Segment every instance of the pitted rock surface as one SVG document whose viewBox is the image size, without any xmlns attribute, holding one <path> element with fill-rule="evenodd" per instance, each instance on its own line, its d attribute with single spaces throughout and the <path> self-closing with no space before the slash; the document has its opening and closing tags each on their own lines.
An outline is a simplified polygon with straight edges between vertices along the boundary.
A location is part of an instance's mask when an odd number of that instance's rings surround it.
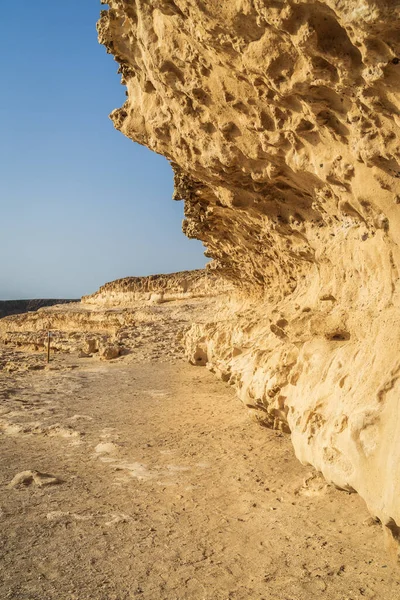
<svg viewBox="0 0 400 600">
<path fill-rule="evenodd" d="M 208 366 L 219 376 L 235 385 L 241 398 L 268 425 L 291 430 L 295 451 L 301 462 L 312 464 L 337 486 L 360 493 L 372 512 L 393 530 L 393 522 L 400 524 L 398 395 L 399 391 L 399 312 L 400 152 L 398 144 L 400 121 L 400 6 L 391 0 L 326 0 L 321 2 L 248 0 L 193 2 L 186 0 L 109 0 L 109 10 L 103 11 L 98 27 L 100 40 L 117 60 L 128 95 L 124 106 L 111 114 L 115 126 L 128 137 L 169 158 L 176 175 L 175 199 L 185 199 L 184 232 L 203 241 L 220 272 L 236 286 L 237 294 L 228 294 L 208 324 L 194 325 L 186 340 L 188 357 L 206 351 Z"/>
</svg>

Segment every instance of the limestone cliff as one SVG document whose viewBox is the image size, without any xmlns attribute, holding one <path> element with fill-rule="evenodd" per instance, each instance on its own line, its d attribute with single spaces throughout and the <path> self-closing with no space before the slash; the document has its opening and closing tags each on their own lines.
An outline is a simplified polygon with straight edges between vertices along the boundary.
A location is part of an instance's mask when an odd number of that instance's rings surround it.
<svg viewBox="0 0 400 600">
<path fill-rule="evenodd" d="M 47 349 L 49 331 L 51 351 L 67 353 L 78 353 L 82 359 L 94 353 L 103 358 L 105 353 L 112 359 L 129 355 L 132 359 L 167 360 L 176 359 L 184 355 L 184 335 L 193 323 L 207 322 L 208 315 L 216 313 L 221 296 L 232 290 L 232 284 L 221 278 L 216 270 L 208 269 L 139 277 L 127 277 L 105 284 L 94 294 L 83 296 L 80 302 L 65 302 L 57 305 L 41 306 L 42 301 L 38 301 L 37 310 L 0 318 L 0 354 L 6 349 L 11 352 L 21 350 L 39 352 Z M 195 351 L 191 359 L 198 365 L 207 364 L 205 352 Z M 26 301 L 20 301 L 21 306 L 25 306 Z M 12 361 L 11 370 L 15 366 Z"/>
<path fill-rule="evenodd" d="M 111 0 L 98 25 L 99 39 L 118 62 L 127 93 L 126 104 L 111 114 L 115 126 L 128 137 L 169 158 L 177 176 L 175 198 L 185 200 L 184 232 L 203 241 L 217 266 L 238 290 L 208 325 L 193 326 L 187 340 L 188 356 L 204 351 L 211 369 L 237 387 L 241 399 L 259 413 L 263 423 L 290 430 L 299 460 L 314 465 L 330 481 L 343 488 L 358 491 L 396 539 L 399 535 L 400 509 L 399 342 L 399 317 L 400 149 L 400 6 L 396 0 L 329 0 L 315 1 L 289 0 Z"/>
<path fill-rule="evenodd" d="M 113 281 L 101 286 L 99 290 L 91 295 L 83 296 L 82 303 L 107 307 L 126 306 L 134 306 L 138 303 L 148 301 L 156 304 L 179 299 L 216 296 L 233 287 L 221 278 L 219 272 L 213 269 L 188 271 L 166 274 L 160 274 L 143 277 L 128 277 Z"/>
</svg>

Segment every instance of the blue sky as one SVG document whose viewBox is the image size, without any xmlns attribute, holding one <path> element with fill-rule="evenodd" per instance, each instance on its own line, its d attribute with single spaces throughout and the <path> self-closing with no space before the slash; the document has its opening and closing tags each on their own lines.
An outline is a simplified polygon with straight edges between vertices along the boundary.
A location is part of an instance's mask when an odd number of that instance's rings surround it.
<svg viewBox="0 0 400 600">
<path fill-rule="evenodd" d="M 98 43 L 95 26 L 101 7 L 99 0 L 70 0 L 66 3 L 53 0 L 38 0 L 30 3 L 9 2 L 3 7 L 0 23 L 0 66 L 1 72 L 0 121 L 0 299 L 60 297 L 77 297 L 94 291 L 105 282 L 125 276 L 166 272 L 203 267 L 206 261 L 201 242 L 186 239 L 181 230 L 184 203 L 171 201 L 173 185 L 170 165 L 165 159 L 130 141 L 114 129 L 107 115 L 125 101 L 125 91 L 116 72 L 118 66 Z"/>
</svg>

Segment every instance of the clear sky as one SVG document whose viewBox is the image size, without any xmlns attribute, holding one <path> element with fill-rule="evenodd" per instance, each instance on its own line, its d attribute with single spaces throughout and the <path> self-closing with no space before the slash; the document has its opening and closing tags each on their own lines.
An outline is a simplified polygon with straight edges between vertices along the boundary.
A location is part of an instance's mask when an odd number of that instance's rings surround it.
<svg viewBox="0 0 400 600">
<path fill-rule="evenodd" d="M 125 102 L 125 91 L 116 72 L 118 66 L 98 43 L 95 25 L 101 8 L 99 0 L 35 0 L 35 2 L 8 2 L 3 6 L 0 21 L 0 69 L 1 73 L 0 120 L 0 299 L 39 298 L 70 298 L 93 292 L 103 283 L 125 276 L 167 272 L 203 267 L 206 261 L 201 242 L 186 239 L 181 230 L 184 203 L 171 201 L 173 185 L 170 165 L 165 159 L 130 141 L 114 129 L 107 115 Z"/>
</svg>

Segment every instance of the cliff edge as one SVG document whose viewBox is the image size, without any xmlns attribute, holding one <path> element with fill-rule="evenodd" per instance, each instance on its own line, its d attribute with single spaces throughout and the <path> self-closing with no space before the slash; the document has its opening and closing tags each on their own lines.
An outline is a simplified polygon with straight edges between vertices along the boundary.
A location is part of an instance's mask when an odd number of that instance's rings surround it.
<svg viewBox="0 0 400 600">
<path fill-rule="evenodd" d="M 211 370 L 237 387 L 239 395 L 265 425 L 290 430 L 296 454 L 302 462 L 312 465 L 339 488 L 357 491 L 396 541 L 400 534 L 399 419 L 399 310 L 400 152 L 398 144 L 400 129 L 400 6 L 391 0 L 326 0 L 319 2 L 242 0 L 195 2 L 184 0 L 110 0 L 98 23 L 99 38 L 119 64 L 128 97 L 124 106 L 111 114 L 115 127 L 128 137 L 169 158 L 175 171 L 175 198 L 185 200 L 184 232 L 203 241 L 221 274 L 236 286 L 209 323 L 193 326 L 186 339 L 188 357 L 204 352 Z"/>
</svg>

